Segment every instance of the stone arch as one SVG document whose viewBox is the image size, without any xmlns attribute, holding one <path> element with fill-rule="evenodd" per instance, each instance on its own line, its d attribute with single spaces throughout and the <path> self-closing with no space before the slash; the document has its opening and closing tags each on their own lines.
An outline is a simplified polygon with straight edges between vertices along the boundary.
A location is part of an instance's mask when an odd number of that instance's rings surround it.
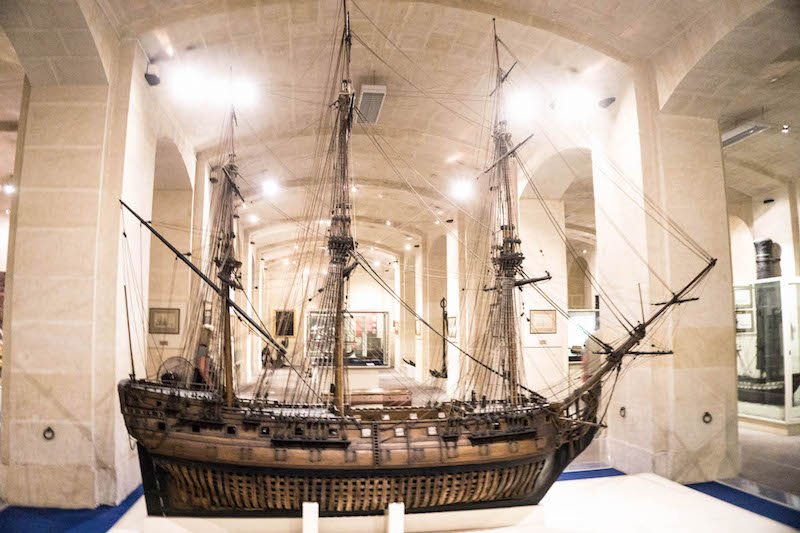
<svg viewBox="0 0 800 533">
<path fill-rule="evenodd" d="M 153 226 L 177 248 L 185 252 L 192 250 L 192 217 L 194 198 L 191 178 L 178 146 L 173 140 L 163 137 L 156 141 L 151 215 Z M 172 252 L 155 239 L 151 239 L 148 292 L 148 308 L 153 309 L 178 309 L 180 316 L 179 333 L 156 333 L 151 330 L 148 339 L 148 373 L 157 370 L 156 365 L 168 357 L 179 354 L 183 343 L 187 320 L 189 294 L 192 282 L 192 275 L 188 269 L 177 261 Z"/>
<path fill-rule="evenodd" d="M 731 249 L 733 280 L 734 285 L 748 284 L 753 282 L 756 278 L 755 255 L 753 242 L 754 240 L 751 228 L 744 220 L 735 215 L 729 215 L 729 225 Z"/>
<path fill-rule="evenodd" d="M 63 85 L 107 85 L 113 77 L 117 59 L 117 37 L 103 11 L 96 2 L 80 2 L 76 0 L 36 2 L 27 2 L 20 0 L 7 0 L 0 8 L 3 28 L 13 46 L 32 86 Z"/>
<path fill-rule="evenodd" d="M 675 45 L 666 48 L 653 58 L 660 109 L 666 113 L 716 119 L 736 96 L 750 89 L 765 76 L 771 77 L 780 74 L 782 60 L 771 66 L 786 51 L 800 46 L 800 8 L 796 2 L 781 0 L 754 2 L 743 6 L 739 1 L 728 0 L 719 2 L 718 7 L 696 21 Z"/>
</svg>

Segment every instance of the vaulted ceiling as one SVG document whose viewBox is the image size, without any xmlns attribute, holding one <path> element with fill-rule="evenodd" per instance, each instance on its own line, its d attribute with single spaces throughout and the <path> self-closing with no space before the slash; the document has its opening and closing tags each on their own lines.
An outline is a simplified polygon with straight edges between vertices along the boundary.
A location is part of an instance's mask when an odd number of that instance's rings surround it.
<svg viewBox="0 0 800 533">
<path fill-rule="evenodd" d="M 510 92 L 531 92 L 546 106 L 567 88 L 579 85 L 598 98 L 615 95 L 620 82 L 629 75 L 626 63 L 649 58 L 675 45 L 693 24 L 721 6 L 722 0 L 664 0 L 644 4 L 638 0 L 563 1 L 531 0 L 431 0 L 427 1 L 349 0 L 354 38 L 352 74 L 357 92 L 363 84 L 387 85 L 387 97 L 377 126 L 356 126 L 352 141 L 359 237 L 367 243 L 398 251 L 445 227 L 445 222 L 470 205 L 454 198 L 453 187 L 475 174 L 486 160 L 492 17 L 497 17 L 498 34 L 521 61 L 510 77 Z M 96 0 L 120 38 L 137 38 L 160 71 L 162 83 L 151 90 L 190 137 L 199 153 L 213 157 L 227 108 L 224 92 L 245 90 L 238 107 L 237 153 L 245 179 L 248 204 L 242 219 L 259 245 L 289 241 L 295 224 L 285 219 L 304 217 L 303 204 L 314 181 L 320 113 L 329 103 L 331 54 L 342 28 L 339 0 Z M 722 130 L 753 116 L 773 125 L 769 130 L 724 150 L 728 186 L 749 196 L 758 196 L 778 184 L 797 178 L 800 128 L 798 52 L 775 49 L 775 61 L 761 71 L 744 73 L 755 81 L 722 111 Z M 540 171 L 554 180 L 575 179 L 563 187 L 573 239 L 590 236 L 591 175 L 562 176 L 555 167 Z M 22 72 L 13 49 L 0 31 L 0 111 L 11 120 L 16 120 Z M 0 172 L 11 173 L 15 134 L 0 132 Z M 32 24 L 42 18 L 38 4 L 14 1 L 15 16 Z M 537 124 L 535 120 L 511 122 L 515 139 L 559 124 Z M 274 197 L 262 195 L 261 184 L 269 179 L 280 184 Z M 737 49 L 723 42 L 720 57 L 737 57 Z M 539 134 L 529 144 L 532 153 L 548 142 Z M 772 2 L 792 16 L 792 1 Z M 779 133 L 781 123 L 796 124 L 789 134 Z M 757 14 L 742 30 L 745 34 L 760 21 Z M 736 63 L 720 62 L 714 68 L 736 69 Z M 504 54 L 503 62 L 509 66 L 513 60 Z"/>
</svg>

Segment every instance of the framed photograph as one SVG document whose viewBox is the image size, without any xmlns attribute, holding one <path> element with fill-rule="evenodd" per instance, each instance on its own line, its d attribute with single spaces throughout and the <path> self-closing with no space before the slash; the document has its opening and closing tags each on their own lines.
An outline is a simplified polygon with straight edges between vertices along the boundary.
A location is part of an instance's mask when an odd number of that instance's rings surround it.
<svg viewBox="0 0 800 533">
<path fill-rule="evenodd" d="M 421 336 L 421 321 L 418 319 L 416 319 L 415 322 L 415 334 L 417 337 Z"/>
<path fill-rule="evenodd" d="M 738 287 L 734 287 L 734 299 L 736 309 L 745 308 L 752 308 L 753 306 L 752 291 L 750 286 L 742 286 Z"/>
<path fill-rule="evenodd" d="M 452 339 L 457 338 L 458 334 L 457 325 L 457 318 L 453 316 L 448 316 L 447 320 L 448 334 L 448 338 Z"/>
<path fill-rule="evenodd" d="M 149 308 L 149 332 L 152 334 L 167 334 L 176 335 L 180 333 L 180 308 Z"/>
<path fill-rule="evenodd" d="M 557 333 L 557 316 L 555 310 L 530 310 L 530 334 L 553 334 Z"/>
<path fill-rule="evenodd" d="M 294 310 L 274 310 L 275 328 L 275 337 L 295 337 L 295 323 Z"/>
<path fill-rule="evenodd" d="M 735 315 L 736 325 L 736 332 L 754 332 L 753 310 L 737 310 Z"/>
</svg>

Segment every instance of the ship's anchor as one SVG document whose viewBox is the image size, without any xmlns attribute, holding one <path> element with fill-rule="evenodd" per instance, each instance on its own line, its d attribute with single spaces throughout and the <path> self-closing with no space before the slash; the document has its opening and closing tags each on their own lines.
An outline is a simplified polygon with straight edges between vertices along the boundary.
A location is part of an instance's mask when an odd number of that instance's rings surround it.
<svg viewBox="0 0 800 533">
<path fill-rule="evenodd" d="M 447 302 L 446 298 L 443 297 L 440 302 L 440 306 L 442 309 L 442 367 L 441 371 L 433 369 L 430 372 L 431 376 L 442 379 L 447 378 L 447 339 L 449 335 L 448 325 Z"/>
</svg>

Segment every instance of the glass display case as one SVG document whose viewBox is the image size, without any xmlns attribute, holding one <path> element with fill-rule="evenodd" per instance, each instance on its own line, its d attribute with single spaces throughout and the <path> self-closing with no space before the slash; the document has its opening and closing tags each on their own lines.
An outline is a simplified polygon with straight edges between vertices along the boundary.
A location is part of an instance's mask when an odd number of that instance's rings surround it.
<svg viewBox="0 0 800 533">
<path fill-rule="evenodd" d="M 762 418 L 789 424 L 800 423 L 800 343 L 798 339 L 798 314 L 800 278 L 767 278 L 753 283 L 734 287 L 739 411 L 740 415 Z"/>
<path fill-rule="evenodd" d="M 387 312 L 351 312 L 344 315 L 344 347 L 346 364 L 352 366 L 385 366 L 387 362 Z M 332 315 L 328 313 L 313 311 L 308 315 L 306 337 L 309 356 L 317 365 L 326 360 L 332 355 L 322 353 L 322 347 L 331 345 L 323 340 L 327 337 L 332 338 L 334 323 Z"/>
<path fill-rule="evenodd" d="M 596 333 L 599 327 L 599 311 L 596 309 L 571 309 L 567 311 L 569 315 L 568 330 L 569 362 L 580 362 L 582 350 L 589 335 Z"/>
</svg>

